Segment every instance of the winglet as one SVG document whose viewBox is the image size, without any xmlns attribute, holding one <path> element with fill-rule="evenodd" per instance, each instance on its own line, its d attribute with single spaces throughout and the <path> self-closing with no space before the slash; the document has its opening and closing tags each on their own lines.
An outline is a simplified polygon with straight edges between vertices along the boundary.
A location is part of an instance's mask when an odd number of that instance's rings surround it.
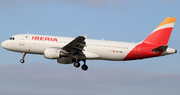
<svg viewBox="0 0 180 95">
<path fill-rule="evenodd" d="M 85 37 L 86 40 L 88 35 L 89 34 L 87 34 L 83 36 Z"/>
</svg>

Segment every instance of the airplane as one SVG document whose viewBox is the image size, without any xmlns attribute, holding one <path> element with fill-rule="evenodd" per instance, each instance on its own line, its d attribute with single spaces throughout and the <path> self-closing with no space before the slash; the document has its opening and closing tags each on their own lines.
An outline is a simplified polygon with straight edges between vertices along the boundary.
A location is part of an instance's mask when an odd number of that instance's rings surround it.
<svg viewBox="0 0 180 95">
<path fill-rule="evenodd" d="M 50 59 L 56 59 L 58 63 L 65 64 L 73 64 L 76 68 L 80 67 L 80 61 L 84 62 L 85 63 L 81 66 L 82 70 L 87 71 L 88 67 L 86 64 L 86 60 L 100 60 L 121 61 L 134 60 L 162 56 L 177 53 L 177 50 L 168 47 L 168 41 L 170 37 L 173 28 L 176 20 L 176 18 L 172 17 L 167 17 L 149 36 L 142 41 L 137 43 L 129 42 L 110 41 L 106 40 L 101 40 L 87 39 L 87 35 L 83 36 L 79 36 L 75 38 L 66 37 L 50 36 L 44 35 L 28 34 L 21 34 L 15 35 L 11 37 L 7 40 L 3 42 L 2 42 L 1 46 L 5 49 L 16 52 L 19 52 L 23 54 L 22 58 L 19 62 L 23 63 L 25 62 L 24 58 L 25 58 L 26 53 L 33 54 L 37 54 L 44 55 L 45 58 Z"/>
</svg>

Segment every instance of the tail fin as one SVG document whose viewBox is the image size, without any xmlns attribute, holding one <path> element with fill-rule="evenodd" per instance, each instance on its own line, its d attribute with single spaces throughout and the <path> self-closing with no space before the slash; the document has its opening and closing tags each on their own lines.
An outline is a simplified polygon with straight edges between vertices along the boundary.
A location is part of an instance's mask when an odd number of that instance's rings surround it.
<svg viewBox="0 0 180 95">
<path fill-rule="evenodd" d="M 171 17 L 167 17 L 153 32 L 141 43 L 147 43 L 151 44 L 160 45 L 160 46 L 163 45 L 167 45 L 168 43 L 168 41 L 170 37 L 172 31 L 176 18 Z"/>
</svg>

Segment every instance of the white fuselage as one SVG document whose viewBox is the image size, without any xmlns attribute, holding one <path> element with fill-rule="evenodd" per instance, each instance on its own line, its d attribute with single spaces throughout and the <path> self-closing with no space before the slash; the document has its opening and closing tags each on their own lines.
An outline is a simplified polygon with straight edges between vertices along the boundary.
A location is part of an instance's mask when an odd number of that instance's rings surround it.
<svg viewBox="0 0 180 95">
<path fill-rule="evenodd" d="M 34 54 L 44 54 L 44 49 L 46 48 L 53 47 L 57 47 L 61 48 L 73 40 L 75 38 L 65 37 L 50 36 L 42 35 L 25 34 L 22 34 L 18 35 L 12 36 L 16 39 L 12 40 L 7 40 L 2 43 L 2 46 L 6 49 L 17 52 L 24 52 Z M 131 43 L 112 41 L 99 40 L 85 39 L 86 45 L 83 52 L 89 54 L 87 53 L 92 53 L 97 55 L 100 57 L 88 58 L 87 56 L 87 59 L 95 59 L 110 60 L 119 61 L 123 60 L 126 55 L 139 43 Z M 45 39 L 44 37 L 46 37 L 50 38 L 49 40 Z M 57 38 L 57 41 L 53 41 L 54 38 Z M 39 38 L 36 39 L 32 37 L 39 37 Z M 42 37 L 44 38 L 40 38 L 40 37 Z"/>
</svg>

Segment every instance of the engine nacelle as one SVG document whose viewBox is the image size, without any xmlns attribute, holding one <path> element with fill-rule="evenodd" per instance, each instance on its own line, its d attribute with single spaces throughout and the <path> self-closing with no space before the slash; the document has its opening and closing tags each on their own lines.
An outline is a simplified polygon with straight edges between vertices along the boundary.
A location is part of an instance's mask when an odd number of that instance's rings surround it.
<svg viewBox="0 0 180 95">
<path fill-rule="evenodd" d="M 63 64 L 69 64 L 73 63 L 73 58 L 71 57 L 64 57 L 57 59 L 57 62 Z"/>
<path fill-rule="evenodd" d="M 68 53 L 64 53 L 61 49 L 51 48 L 46 48 L 44 51 L 44 57 L 48 59 L 58 59 L 62 57 L 67 57 L 70 55 Z"/>
</svg>

